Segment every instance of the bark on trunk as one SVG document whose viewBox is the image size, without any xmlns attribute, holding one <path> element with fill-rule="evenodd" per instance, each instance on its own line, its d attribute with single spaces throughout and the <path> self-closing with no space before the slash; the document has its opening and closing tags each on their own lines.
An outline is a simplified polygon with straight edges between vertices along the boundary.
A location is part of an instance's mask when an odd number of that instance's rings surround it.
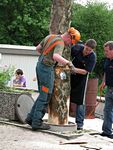
<svg viewBox="0 0 113 150">
<path fill-rule="evenodd" d="M 68 67 L 69 66 L 59 66 L 57 65 L 55 69 L 55 79 L 54 90 L 52 98 L 49 105 L 48 116 L 48 122 L 52 124 L 61 125 L 59 124 L 65 125 L 63 124 L 68 124 L 69 108 L 70 90 L 70 71 Z M 69 28 L 70 24 L 71 10 L 72 0 L 53 0 L 53 3 L 51 11 L 51 18 L 50 29 L 50 33 L 55 34 L 63 33 Z M 70 55 L 71 51 L 70 47 L 66 47 L 63 53 L 63 57 L 69 60 L 70 60 Z"/>
<path fill-rule="evenodd" d="M 61 124 L 65 125 L 63 124 L 68 124 L 69 108 L 69 102 L 70 90 L 69 83 L 70 75 L 70 71 L 68 67 L 68 66 L 63 67 L 61 66 L 57 66 L 55 69 L 55 79 L 53 95 L 51 100 L 49 104 L 49 112 L 48 110 L 49 116 L 49 123 L 53 124 L 57 124 L 57 125 Z"/>
<path fill-rule="evenodd" d="M 68 124 L 69 111 L 70 99 L 70 70 L 68 66 L 56 66 L 55 69 L 55 76 L 54 89 L 52 98 L 49 104 L 48 115 L 48 122 L 52 124 L 60 125 L 61 124 L 63 125 Z M 70 59 L 70 48 L 68 48 L 64 50 L 64 56 L 68 56 L 69 55 L 68 59 L 69 57 Z"/>
<path fill-rule="evenodd" d="M 71 12 L 72 0 L 53 0 L 51 10 L 51 16 L 50 29 L 50 33 L 56 34 L 63 33 L 69 28 L 70 24 L 71 16 Z"/>
</svg>

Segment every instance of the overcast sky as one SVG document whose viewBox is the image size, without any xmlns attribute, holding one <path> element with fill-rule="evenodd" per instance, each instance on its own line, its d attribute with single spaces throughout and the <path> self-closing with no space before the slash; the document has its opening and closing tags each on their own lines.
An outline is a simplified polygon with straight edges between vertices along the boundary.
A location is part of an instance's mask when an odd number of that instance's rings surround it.
<svg viewBox="0 0 113 150">
<path fill-rule="evenodd" d="M 75 2 L 85 5 L 86 3 L 87 5 L 87 1 L 92 2 L 90 1 L 95 2 L 95 1 L 98 2 L 107 3 L 109 6 L 113 8 L 113 1 L 111 0 L 75 0 Z"/>
</svg>

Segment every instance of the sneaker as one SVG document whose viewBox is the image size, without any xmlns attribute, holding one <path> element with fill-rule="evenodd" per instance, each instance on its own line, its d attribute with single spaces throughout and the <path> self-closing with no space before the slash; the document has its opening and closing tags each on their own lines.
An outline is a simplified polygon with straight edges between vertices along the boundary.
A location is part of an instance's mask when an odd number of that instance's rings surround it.
<svg viewBox="0 0 113 150">
<path fill-rule="evenodd" d="M 37 126 L 36 128 L 32 127 L 32 130 L 35 131 L 39 129 L 43 130 L 47 130 L 51 128 L 50 127 L 48 124 L 42 123 L 42 124 Z"/>
<path fill-rule="evenodd" d="M 107 138 L 113 139 L 113 134 L 109 135 L 103 132 L 98 135 L 100 135 L 104 137 L 109 137 Z"/>
<path fill-rule="evenodd" d="M 25 123 L 30 125 L 31 126 L 32 125 L 32 121 L 26 118 L 25 121 Z"/>
<path fill-rule="evenodd" d="M 77 127 L 77 130 L 83 130 L 83 127 Z"/>
</svg>

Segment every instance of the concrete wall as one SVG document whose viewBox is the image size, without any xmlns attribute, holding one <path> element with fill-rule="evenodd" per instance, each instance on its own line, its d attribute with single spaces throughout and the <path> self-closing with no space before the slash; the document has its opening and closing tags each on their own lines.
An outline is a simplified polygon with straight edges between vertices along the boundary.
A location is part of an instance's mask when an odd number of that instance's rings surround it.
<svg viewBox="0 0 113 150">
<path fill-rule="evenodd" d="M 38 58 L 37 54 L 35 49 L 36 49 L 35 47 L 31 46 L 22 46 L 12 45 L 8 45 L 0 44 L 0 52 L 2 55 L 2 59 L 0 61 L 0 65 L 14 65 L 16 70 L 17 69 L 19 68 L 22 69 L 26 78 L 27 82 L 27 88 L 29 89 L 33 89 L 37 90 L 37 82 L 35 81 L 33 81 L 33 79 L 36 75 L 35 73 L 35 69 Z M 12 81 L 8 84 L 11 85 L 12 85 Z"/>
</svg>

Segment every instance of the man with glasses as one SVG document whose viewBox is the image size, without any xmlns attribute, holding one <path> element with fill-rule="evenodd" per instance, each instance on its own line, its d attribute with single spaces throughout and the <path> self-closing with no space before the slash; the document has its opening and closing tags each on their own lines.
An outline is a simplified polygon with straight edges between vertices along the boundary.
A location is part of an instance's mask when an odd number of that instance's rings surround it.
<svg viewBox="0 0 113 150">
<path fill-rule="evenodd" d="M 72 62 L 75 68 L 73 68 L 73 72 L 71 76 L 71 91 L 70 98 L 71 102 L 76 104 L 76 110 L 75 115 L 76 120 L 75 121 L 77 125 L 77 130 L 81 130 L 83 129 L 85 113 L 85 95 L 87 84 L 88 74 L 91 73 L 95 66 L 96 62 L 96 54 L 94 53 L 94 49 L 95 49 L 97 44 L 95 40 L 94 39 L 90 39 L 86 41 L 84 45 L 79 43 L 73 46 L 72 45 L 71 54 L 72 58 Z"/>
</svg>

